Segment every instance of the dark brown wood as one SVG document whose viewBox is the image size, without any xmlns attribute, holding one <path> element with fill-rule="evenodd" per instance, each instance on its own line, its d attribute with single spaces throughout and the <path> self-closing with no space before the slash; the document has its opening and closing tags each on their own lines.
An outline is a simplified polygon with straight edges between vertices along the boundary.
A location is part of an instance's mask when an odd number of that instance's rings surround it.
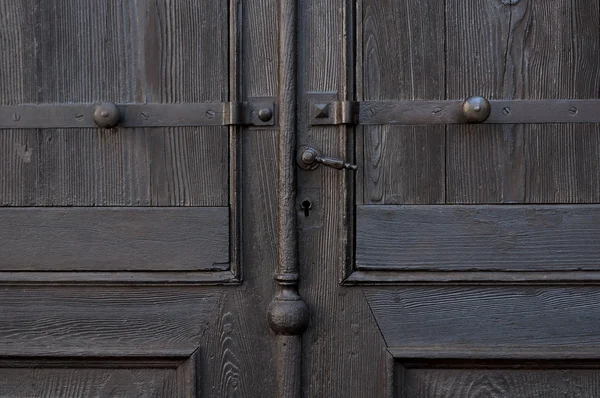
<svg viewBox="0 0 600 398">
<path fill-rule="evenodd" d="M 322 167 L 312 172 L 298 170 L 298 202 L 296 206 L 299 230 L 300 260 L 300 292 L 311 311 L 309 327 L 303 337 L 303 354 L 302 385 L 305 396 L 326 397 L 342 396 L 347 397 L 385 396 L 387 391 L 386 375 L 387 357 L 385 345 L 361 290 L 339 287 L 343 267 L 348 257 L 351 244 L 348 235 L 350 205 L 351 175 Z M 352 1 L 334 2 L 327 0 L 318 0 L 309 2 L 300 2 L 300 57 L 301 63 L 299 89 L 301 93 L 336 93 L 339 101 L 352 98 L 352 82 L 355 76 L 346 67 L 345 60 L 350 58 L 353 50 L 352 36 Z M 306 128 L 307 106 L 298 106 L 300 126 L 297 144 L 315 145 L 324 155 L 345 159 L 352 159 L 352 134 L 346 127 L 326 127 Z M 313 204 L 308 217 L 300 208 L 301 202 L 308 200 Z M 304 95 L 302 102 L 307 105 L 309 94 Z"/>
<path fill-rule="evenodd" d="M 199 355 L 195 352 L 190 358 L 162 358 L 158 356 L 151 359 L 124 359 L 72 358 L 61 360 L 9 360 L 3 361 L 4 368 L 0 368 L 0 394 L 7 396 L 21 396 L 25 397 L 50 396 L 72 397 L 91 396 L 177 397 L 186 396 L 198 396 L 198 382 L 196 371 Z"/>
<path fill-rule="evenodd" d="M 494 364 L 490 364 L 491 369 L 479 369 L 468 364 L 456 364 L 457 369 L 437 369 L 429 366 L 425 368 L 406 368 L 400 364 L 396 364 L 396 398 L 442 398 L 479 396 L 532 398 L 541 396 L 550 398 L 571 397 L 590 397 L 599 395 L 600 373 L 599 369 L 589 369 L 549 368 L 547 364 L 538 365 L 534 363 L 524 365 L 519 369 L 510 368 L 502 369 L 494 369 Z"/>
<path fill-rule="evenodd" d="M 229 210 L 225 208 L 155 209 L 93 208 L 50 209 L 21 208 L 0 210 L 1 231 L 0 268 L 1 272 L 12 271 L 168 271 L 225 270 L 229 268 Z"/>
<path fill-rule="evenodd" d="M 32 210 L 64 215 L 114 211 L 123 216 L 94 220 L 94 227 L 122 234 L 121 245 L 98 255 L 72 245 L 87 271 L 71 272 L 72 259 L 52 252 L 78 240 L 105 245 L 106 241 L 86 235 L 90 223 L 73 219 L 58 236 L 18 239 L 2 229 L 0 251 L 11 249 L 14 261 L 44 262 L 50 271 L 13 271 L 0 274 L 0 395 L 110 395 L 242 397 L 305 396 L 377 397 L 482 394 L 508 396 L 597 395 L 598 315 L 600 272 L 594 267 L 595 207 L 571 208 L 559 219 L 539 203 L 599 203 L 597 126 L 461 127 L 446 136 L 444 126 L 388 126 L 353 129 L 346 126 L 308 127 L 308 97 L 325 93 L 335 101 L 460 100 L 475 93 L 496 98 L 597 98 L 598 4 L 567 1 L 433 1 L 316 1 L 236 0 L 167 2 L 148 0 L 90 7 L 74 0 L 28 0 L 0 6 L 0 106 L 22 103 L 176 103 L 247 101 L 256 96 L 276 96 L 284 117 L 272 128 L 194 128 L 1 130 L 0 135 L 0 202 L 11 215 Z M 476 249 L 437 251 L 438 260 L 460 260 L 455 271 L 437 272 L 389 267 L 379 269 L 354 263 L 354 251 L 406 261 L 392 238 L 396 235 L 434 244 L 449 242 L 459 231 Z M 376 208 L 383 205 L 520 202 L 521 207 L 495 209 L 496 219 L 453 217 L 453 225 L 434 213 L 373 223 L 363 232 L 354 212 L 355 201 Z M 324 155 L 359 164 L 358 176 L 322 167 L 312 172 L 294 170 L 293 149 L 297 145 L 312 145 Z M 532 230 L 548 241 L 548 264 L 529 264 L 524 271 L 477 271 L 475 263 L 493 264 L 506 249 L 514 261 L 500 266 L 512 270 L 541 253 L 514 246 Z M 300 338 L 294 322 L 267 320 L 270 301 L 298 301 L 298 292 L 311 309 L 308 331 Z M 416 262 L 427 262 L 436 245 L 404 247 Z M 224 216 L 210 223 L 179 215 L 216 209 Z M 380 246 L 361 247 L 353 231 L 367 233 L 380 237 Z M 140 246 L 129 234 L 141 226 L 158 232 Z M 298 18 L 276 15 L 282 4 L 298 6 Z M 225 259 L 213 268 L 190 268 L 208 261 L 214 251 Z M 452 206 L 414 207 L 410 211 L 440 210 L 445 214 L 461 210 Z M 137 268 L 122 272 L 119 264 L 137 259 Z M 584 261 L 561 269 L 565 255 Z M 31 223 L 21 217 L 12 227 L 21 232 Z M 497 216 L 513 210 L 528 217 Z M 143 220 L 127 220 L 139 214 L 153 214 Z M 46 249 L 27 260 L 27 252 Z M 223 245 L 197 243 L 205 238 Z M 168 206 L 203 207 L 171 210 Z"/>
<path fill-rule="evenodd" d="M 508 99 L 597 98 L 600 73 L 596 66 L 600 60 L 599 5 L 593 2 L 575 4 L 567 0 L 550 3 L 522 1 L 518 2 L 491 2 L 480 0 L 464 4 L 460 1 L 452 0 L 446 3 L 447 61 L 447 99 L 462 99 L 470 95 L 482 95 L 492 99 Z M 597 126 L 548 125 L 516 126 L 496 126 L 448 127 L 447 177 L 447 200 L 451 203 L 599 203 L 600 189 L 598 174 L 599 151 Z M 553 29 L 560 25 L 565 29 Z"/>
<path fill-rule="evenodd" d="M 35 0 L 4 7 L 3 12 L 12 22 L 0 24 L 0 35 L 5 37 L 0 89 L 0 105 L 14 105 L 24 103 L 94 103 L 100 101 L 131 103 L 222 102 L 227 100 L 228 46 L 213 45 L 227 42 L 227 1 L 201 2 L 187 0 L 172 6 L 151 1 L 127 2 L 114 7 L 92 7 L 73 0 L 50 2 Z M 161 205 L 228 206 L 228 133 L 225 127 L 178 127 L 169 129 L 156 129 L 142 133 L 132 129 L 121 129 L 117 135 L 109 131 L 86 130 L 77 132 L 63 130 L 17 131 L 0 133 L 0 173 L 3 177 L 0 190 L 0 205 L 81 206 Z M 156 137 L 147 141 L 143 137 L 149 133 Z"/>
<path fill-rule="evenodd" d="M 572 357 L 596 355 L 598 319 L 593 310 L 600 301 L 600 295 L 595 287 L 559 287 L 551 288 L 537 287 L 519 288 L 513 287 L 465 288 L 439 286 L 441 287 L 402 289 L 369 289 L 364 292 L 388 347 L 396 347 L 415 352 L 422 351 L 423 358 L 436 358 L 436 351 L 454 351 L 455 358 L 489 358 L 490 352 L 510 351 L 514 358 L 527 357 L 530 352 L 546 352 L 546 359 Z M 562 350 L 560 357 L 552 351 Z"/>
<path fill-rule="evenodd" d="M 454 271 L 571 271 L 600 269 L 600 229 L 600 208 L 592 205 L 497 206 L 359 206 L 357 210 L 357 244 L 356 264 L 359 269 L 373 268 L 380 269 Z"/>
<path fill-rule="evenodd" d="M 266 317 L 267 308 L 275 293 L 273 278 L 277 265 L 276 236 L 277 212 L 276 175 L 278 167 L 277 151 L 278 129 L 244 128 L 238 132 L 237 137 L 240 141 L 240 162 L 236 167 L 240 182 L 237 194 L 240 198 L 241 218 L 240 260 L 242 268 L 243 284 L 240 288 L 226 288 L 215 318 L 214 326 L 208 329 L 203 337 L 206 341 L 204 355 L 204 371 L 201 375 L 201 387 L 200 396 L 217 397 L 276 397 L 275 369 L 275 346 Z M 272 39 L 278 35 L 278 18 L 271 18 L 278 5 L 276 0 L 231 1 L 231 10 L 235 10 L 240 18 L 238 27 L 241 31 L 241 45 L 237 51 L 244 62 L 231 70 L 231 74 L 238 74 L 245 96 L 272 96 L 277 94 L 277 64 L 278 42 Z"/>
<path fill-rule="evenodd" d="M 34 287 L 11 287 L 2 289 L 2 305 L 0 318 L 5 326 L 0 338 L 3 347 L 2 357 L 58 358 L 73 357 L 108 358 L 147 357 L 151 361 L 156 357 L 188 357 L 205 342 L 201 336 L 213 327 L 216 307 L 223 294 L 215 289 L 180 288 L 176 289 L 155 288 L 97 287 L 67 287 L 55 288 L 49 285 Z M 201 358 L 203 364 L 208 359 Z"/>
<path fill-rule="evenodd" d="M 362 31 L 358 37 L 362 40 L 363 56 L 363 74 L 361 83 L 363 96 L 358 100 L 399 100 L 444 99 L 445 70 L 444 65 L 444 3 L 439 1 L 418 2 L 387 0 L 364 0 L 362 7 Z M 364 157 L 362 161 L 364 170 L 364 204 L 428 203 L 443 203 L 445 199 L 444 126 L 373 126 L 364 128 Z"/>
</svg>

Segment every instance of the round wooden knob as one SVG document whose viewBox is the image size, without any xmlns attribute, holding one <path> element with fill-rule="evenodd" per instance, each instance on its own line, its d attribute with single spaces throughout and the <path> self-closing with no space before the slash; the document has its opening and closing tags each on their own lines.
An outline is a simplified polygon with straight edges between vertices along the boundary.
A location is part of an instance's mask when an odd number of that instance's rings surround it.
<svg viewBox="0 0 600 398">
<path fill-rule="evenodd" d="M 94 110 L 93 117 L 94 120 L 97 125 L 102 128 L 112 128 L 118 125 L 120 118 L 120 112 L 118 107 L 113 103 L 109 102 L 105 102 L 96 106 Z"/>
<path fill-rule="evenodd" d="M 468 123 L 481 123 L 485 121 L 489 116 L 491 112 L 491 106 L 489 102 L 486 98 L 479 96 L 473 96 L 468 98 L 463 102 L 462 109 L 463 115 Z"/>
</svg>

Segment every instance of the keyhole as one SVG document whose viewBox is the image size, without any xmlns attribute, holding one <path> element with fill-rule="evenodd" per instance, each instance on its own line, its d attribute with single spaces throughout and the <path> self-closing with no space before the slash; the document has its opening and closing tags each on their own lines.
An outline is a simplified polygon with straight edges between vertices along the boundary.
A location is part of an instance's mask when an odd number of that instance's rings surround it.
<svg viewBox="0 0 600 398">
<path fill-rule="evenodd" d="M 310 200 L 307 199 L 302 202 L 300 207 L 304 212 L 305 217 L 309 217 L 310 209 L 312 208 L 312 204 Z"/>
</svg>

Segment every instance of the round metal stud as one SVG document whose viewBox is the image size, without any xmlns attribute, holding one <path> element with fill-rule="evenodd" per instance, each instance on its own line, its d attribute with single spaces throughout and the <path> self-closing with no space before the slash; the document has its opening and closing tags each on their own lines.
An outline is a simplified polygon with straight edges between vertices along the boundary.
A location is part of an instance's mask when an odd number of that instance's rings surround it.
<svg viewBox="0 0 600 398">
<path fill-rule="evenodd" d="M 108 102 L 104 102 L 97 105 L 94 110 L 93 117 L 94 121 L 99 127 L 109 129 L 117 126 L 120 120 L 120 112 L 118 107 L 114 103 Z"/>
<path fill-rule="evenodd" d="M 258 111 L 258 117 L 261 121 L 266 122 L 270 121 L 271 120 L 273 116 L 273 112 L 272 109 L 268 108 L 263 108 Z"/>
<path fill-rule="evenodd" d="M 491 107 L 490 103 L 486 98 L 479 96 L 473 96 L 468 98 L 463 102 L 462 107 L 462 111 L 464 117 L 468 123 L 481 123 L 488 119 L 491 112 Z"/>
</svg>

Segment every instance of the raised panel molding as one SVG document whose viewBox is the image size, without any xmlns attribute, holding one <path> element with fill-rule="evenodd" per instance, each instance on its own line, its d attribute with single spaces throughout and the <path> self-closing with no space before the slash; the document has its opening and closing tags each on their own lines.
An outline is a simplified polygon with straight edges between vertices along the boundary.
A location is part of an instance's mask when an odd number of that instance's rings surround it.
<svg viewBox="0 0 600 398">
<path fill-rule="evenodd" d="M 528 361 L 516 361 L 509 363 L 501 363 L 494 361 L 486 361 L 468 362 L 460 361 L 444 362 L 428 361 L 413 363 L 405 363 L 399 358 L 394 365 L 393 385 L 393 395 L 398 398 L 447 398 L 480 396 L 532 398 L 537 397 L 559 398 L 566 397 L 594 397 L 599 396 L 600 362 L 584 363 L 569 360 L 544 362 Z"/>
<path fill-rule="evenodd" d="M 362 205 L 357 207 L 355 264 L 344 280 L 345 284 L 567 284 L 575 283 L 596 284 L 600 283 L 600 228 L 600 205 L 460 205 L 376 206 Z"/>
<path fill-rule="evenodd" d="M 10 208 L 0 209 L 0 242 L 0 284 L 29 283 L 101 283 L 133 284 L 137 283 L 202 284 L 239 283 L 239 267 L 230 258 L 230 252 L 236 250 L 230 237 L 230 228 L 236 228 L 235 222 L 230 222 L 230 207 L 162 208 L 86 208 Z"/>
<path fill-rule="evenodd" d="M 388 381 L 390 389 L 395 397 L 410 398 L 470 396 L 475 390 L 487 396 L 484 391 L 496 390 L 495 396 L 557 396 L 596 396 L 600 378 L 600 355 L 598 333 L 600 322 L 594 314 L 600 303 L 600 294 L 595 287 L 495 287 L 422 286 L 418 287 L 363 287 L 364 293 L 390 354 L 394 359 Z M 568 383 L 577 379 L 580 383 Z M 539 395 L 528 395 L 533 391 Z"/>
<path fill-rule="evenodd" d="M 43 358 L 38 357 L 0 358 L 0 396 L 51 396 L 72 397 L 88 396 L 189 397 L 199 396 L 199 354 L 196 350 L 186 354 L 180 352 L 166 353 L 146 353 L 142 356 L 87 357 Z"/>
</svg>

